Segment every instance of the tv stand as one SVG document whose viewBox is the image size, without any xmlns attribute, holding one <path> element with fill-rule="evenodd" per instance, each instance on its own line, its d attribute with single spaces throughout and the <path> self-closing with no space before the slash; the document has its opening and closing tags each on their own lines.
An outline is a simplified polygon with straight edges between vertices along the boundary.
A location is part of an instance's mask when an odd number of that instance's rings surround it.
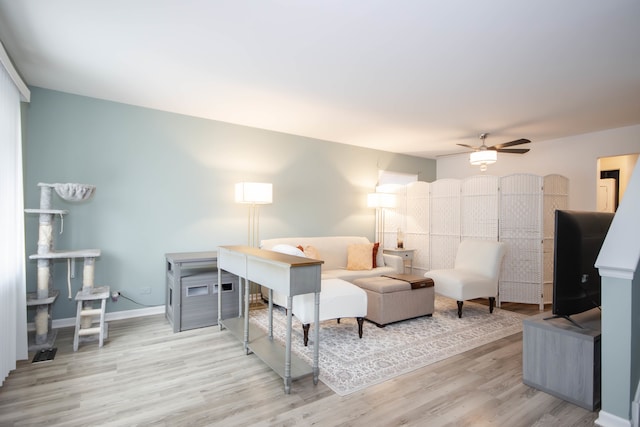
<svg viewBox="0 0 640 427">
<path fill-rule="evenodd" d="M 597 308 L 575 315 L 570 319 L 552 315 L 548 312 L 523 320 L 523 382 L 527 385 L 538 389 L 592 411 L 600 408 L 601 384 L 601 329 L 600 322 L 601 312 Z"/>
</svg>

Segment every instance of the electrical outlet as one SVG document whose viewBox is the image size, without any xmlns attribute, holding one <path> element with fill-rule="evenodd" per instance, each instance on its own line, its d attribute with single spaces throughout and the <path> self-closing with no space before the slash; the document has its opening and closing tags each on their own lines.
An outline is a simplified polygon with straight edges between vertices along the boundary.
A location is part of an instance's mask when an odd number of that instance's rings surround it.
<svg viewBox="0 0 640 427">
<path fill-rule="evenodd" d="M 140 294 L 151 294 L 151 288 L 149 287 L 142 287 L 140 290 Z"/>
<path fill-rule="evenodd" d="M 120 292 L 118 291 L 113 291 L 111 297 L 111 298 L 113 302 L 117 302 L 120 295 Z"/>
</svg>

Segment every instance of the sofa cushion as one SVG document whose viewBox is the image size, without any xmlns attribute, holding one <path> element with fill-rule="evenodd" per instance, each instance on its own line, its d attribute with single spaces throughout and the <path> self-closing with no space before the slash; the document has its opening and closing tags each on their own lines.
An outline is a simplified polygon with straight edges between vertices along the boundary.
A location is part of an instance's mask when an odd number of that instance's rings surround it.
<svg viewBox="0 0 640 427">
<path fill-rule="evenodd" d="M 371 270 L 373 267 L 373 243 L 367 243 L 365 244 L 350 244 L 347 248 L 347 270 Z"/>
</svg>

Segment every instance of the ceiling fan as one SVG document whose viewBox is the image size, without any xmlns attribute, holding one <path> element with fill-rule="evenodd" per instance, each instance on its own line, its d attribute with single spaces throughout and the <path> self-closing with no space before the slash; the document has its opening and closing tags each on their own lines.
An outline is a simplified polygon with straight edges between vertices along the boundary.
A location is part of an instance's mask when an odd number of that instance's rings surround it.
<svg viewBox="0 0 640 427">
<path fill-rule="evenodd" d="M 479 136 L 482 142 L 481 146 L 474 147 L 466 144 L 462 144 L 458 143 L 457 145 L 472 149 L 475 151 L 493 150 L 499 152 L 518 154 L 523 154 L 528 152 L 530 150 L 527 148 L 522 148 L 518 149 L 506 148 L 518 145 L 530 143 L 532 141 L 523 138 L 516 140 L 504 143 L 491 146 L 486 146 L 485 141 L 489 133 L 483 133 Z"/>
<path fill-rule="evenodd" d="M 520 139 L 504 143 L 491 146 L 486 146 L 485 141 L 489 133 L 482 133 L 480 136 L 482 143 L 479 147 L 475 147 L 465 144 L 456 144 L 474 150 L 470 155 L 470 163 L 473 165 L 479 165 L 481 172 L 486 171 L 488 164 L 496 163 L 497 157 L 497 152 L 520 154 L 528 153 L 529 149 L 517 148 L 505 148 L 532 142 L 527 139 Z"/>
</svg>

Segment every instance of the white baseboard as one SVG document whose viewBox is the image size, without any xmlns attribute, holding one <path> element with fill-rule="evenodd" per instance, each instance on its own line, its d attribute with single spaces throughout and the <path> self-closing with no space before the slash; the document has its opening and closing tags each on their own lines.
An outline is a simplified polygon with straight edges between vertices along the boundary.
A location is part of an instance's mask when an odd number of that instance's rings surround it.
<svg viewBox="0 0 640 427">
<path fill-rule="evenodd" d="M 606 412 L 602 410 L 598 413 L 598 417 L 595 421 L 595 425 L 603 427 L 631 427 L 631 420 L 624 419 L 615 415 Z"/>
<path fill-rule="evenodd" d="M 156 315 L 165 313 L 165 305 L 161 305 L 157 306 L 139 309 L 110 312 L 106 313 L 105 320 L 108 321 Z M 65 318 L 61 319 L 53 320 L 52 325 L 53 329 L 68 327 L 75 327 L 75 318 Z M 35 324 L 32 322 L 27 324 L 28 331 L 35 331 Z"/>
</svg>

